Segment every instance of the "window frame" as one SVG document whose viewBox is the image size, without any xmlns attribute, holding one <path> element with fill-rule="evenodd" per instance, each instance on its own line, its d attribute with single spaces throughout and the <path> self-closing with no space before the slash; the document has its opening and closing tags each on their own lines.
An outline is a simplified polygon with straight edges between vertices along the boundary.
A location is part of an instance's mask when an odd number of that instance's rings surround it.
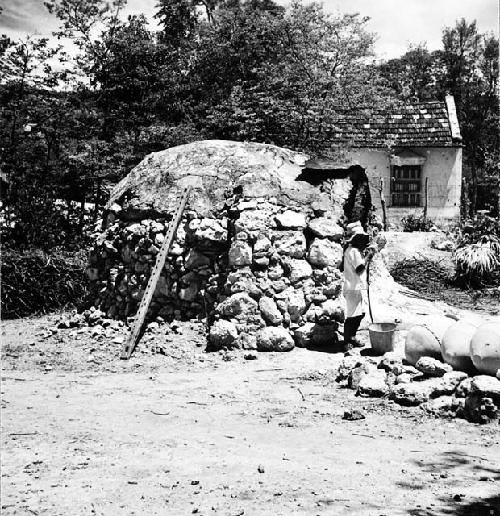
<svg viewBox="0 0 500 516">
<path fill-rule="evenodd" d="M 423 174 L 422 165 L 391 165 L 391 179 L 390 183 L 391 203 L 391 207 L 406 207 L 410 208 L 421 207 L 422 197 L 422 178 Z"/>
</svg>

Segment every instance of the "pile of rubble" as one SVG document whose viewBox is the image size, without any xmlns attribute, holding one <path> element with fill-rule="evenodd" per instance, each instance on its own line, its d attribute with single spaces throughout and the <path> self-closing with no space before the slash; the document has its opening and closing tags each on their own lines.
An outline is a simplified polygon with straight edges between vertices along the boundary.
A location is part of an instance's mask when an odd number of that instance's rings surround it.
<svg viewBox="0 0 500 516">
<path fill-rule="evenodd" d="M 374 357 L 355 355 L 345 357 L 338 370 L 336 381 L 356 391 L 357 395 L 365 397 L 387 397 L 402 406 L 419 406 L 426 411 L 441 417 L 457 417 L 464 418 L 472 422 L 485 423 L 498 419 L 500 415 L 500 380 L 492 376 L 484 375 L 470 376 L 465 372 L 453 370 L 451 366 L 431 357 L 421 357 L 414 366 L 405 361 L 402 355 L 390 351 L 381 357 Z"/>
<path fill-rule="evenodd" d="M 153 298 L 149 319 L 159 316 L 167 320 L 207 317 L 210 326 L 209 345 L 212 349 L 237 348 L 284 351 L 311 344 L 335 344 L 338 339 L 337 329 L 344 316 L 341 295 L 341 275 L 338 268 L 342 255 L 341 241 L 345 219 L 365 217 L 370 202 L 347 174 L 310 182 L 301 179 L 307 156 L 270 145 L 217 141 L 207 141 L 178 147 L 150 155 L 117 186 L 108 205 L 105 230 L 96 236 L 96 242 L 90 254 L 88 273 L 97 307 L 105 312 L 107 317 L 124 319 L 136 312 L 180 193 L 186 185 L 193 186 L 192 194 Z M 350 213 L 344 213 L 348 204 Z"/>
<path fill-rule="evenodd" d="M 81 313 L 74 312 L 64 315 L 57 320 L 55 326 L 51 328 L 46 337 L 56 334 L 60 330 L 70 330 L 68 335 L 75 338 L 82 337 L 90 337 L 93 341 L 119 347 L 123 345 L 131 330 L 122 321 L 108 318 L 104 312 L 92 306 L 91 308 Z M 197 321 L 193 321 L 181 323 L 175 321 L 167 325 L 162 317 L 158 316 L 147 324 L 140 342 L 139 348 L 136 352 L 160 354 L 176 355 L 177 351 L 172 344 L 172 340 L 177 340 L 185 334 L 199 346 L 199 335 L 204 331 Z"/>
</svg>

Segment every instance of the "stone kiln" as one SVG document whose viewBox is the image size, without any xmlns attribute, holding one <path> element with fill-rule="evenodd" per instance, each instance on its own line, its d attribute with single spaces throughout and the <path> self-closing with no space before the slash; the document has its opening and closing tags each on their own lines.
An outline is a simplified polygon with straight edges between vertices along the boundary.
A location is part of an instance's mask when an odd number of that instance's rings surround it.
<svg viewBox="0 0 500 516">
<path fill-rule="evenodd" d="M 182 188 L 191 184 L 193 190 L 151 305 L 151 317 L 160 316 L 166 319 L 207 316 L 209 345 L 212 349 L 238 347 L 263 350 L 289 350 L 295 345 L 334 343 L 337 339 L 338 324 L 343 320 L 343 305 L 341 295 L 341 276 L 338 267 L 342 254 L 341 240 L 344 224 L 357 208 L 356 218 L 366 217 L 368 205 L 357 173 L 354 185 L 347 173 L 308 182 L 304 169 L 308 156 L 270 145 L 224 141 L 203 141 L 173 148 L 149 155 L 116 186 L 108 203 L 103 232 L 98 235 L 90 255 L 88 272 L 96 304 L 111 317 L 124 318 L 135 313 Z M 364 205 L 355 202 L 357 198 L 364 199 Z M 343 213 L 347 205 L 350 213 Z"/>
</svg>

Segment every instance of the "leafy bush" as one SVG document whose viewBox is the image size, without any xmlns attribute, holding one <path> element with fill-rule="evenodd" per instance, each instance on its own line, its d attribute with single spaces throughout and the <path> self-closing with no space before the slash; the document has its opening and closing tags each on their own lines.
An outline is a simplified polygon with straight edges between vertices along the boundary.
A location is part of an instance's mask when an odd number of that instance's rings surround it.
<svg viewBox="0 0 500 516">
<path fill-rule="evenodd" d="M 417 216 L 413 214 L 409 214 L 408 216 L 402 218 L 403 231 L 405 232 L 430 231 L 434 224 L 434 223 L 431 219 L 425 218 L 422 216 Z"/>
<path fill-rule="evenodd" d="M 74 253 L 68 253 L 58 250 L 49 253 L 38 250 L 30 250 L 22 252 L 12 249 L 7 249 L 2 252 L 2 264 L 1 268 L 2 282 L 1 315 L 3 319 L 22 317 L 45 312 L 61 308 L 69 304 L 77 304 L 85 301 L 88 294 L 87 285 L 87 279 L 85 274 L 86 258 L 84 252 Z"/>
<path fill-rule="evenodd" d="M 485 235 L 480 242 L 469 244 L 459 248 L 455 251 L 454 258 L 456 266 L 456 277 L 458 282 L 473 287 L 480 287 L 492 280 L 494 274 L 500 263 L 500 242 L 488 239 Z"/>
<path fill-rule="evenodd" d="M 461 224 L 459 232 L 459 240 L 458 247 L 460 247 L 467 244 L 476 243 L 484 236 L 489 237 L 493 237 L 500 241 L 500 218 L 493 217 L 485 215 L 487 216 L 479 216 L 474 219 L 468 220 Z"/>
<path fill-rule="evenodd" d="M 454 254 L 456 269 L 456 280 L 458 284 L 468 287 L 479 288 L 497 283 L 500 279 L 500 220 L 486 216 L 481 216 L 462 225 L 458 244 Z"/>
</svg>

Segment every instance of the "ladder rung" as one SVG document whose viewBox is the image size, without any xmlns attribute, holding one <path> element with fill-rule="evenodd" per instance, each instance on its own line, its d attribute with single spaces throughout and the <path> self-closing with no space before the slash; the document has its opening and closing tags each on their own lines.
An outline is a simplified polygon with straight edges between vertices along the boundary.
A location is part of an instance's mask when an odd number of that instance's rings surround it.
<svg viewBox="0 0 500 516">
<path fill-rule="evenodd" d="M 129 359 L 137 343 L 139 335 L 141 330 L 159 278 L 172 244 L 190 193 L 191 187 L 184 188 L 184 190 L 172 219 L 169 224 L 165 239 L 159 252 L 154 266 L 152 269 L 147 285 L 137 311 L 132 331 L 125 343 L 121 355 L 121 359 Z"/>
</svg>

